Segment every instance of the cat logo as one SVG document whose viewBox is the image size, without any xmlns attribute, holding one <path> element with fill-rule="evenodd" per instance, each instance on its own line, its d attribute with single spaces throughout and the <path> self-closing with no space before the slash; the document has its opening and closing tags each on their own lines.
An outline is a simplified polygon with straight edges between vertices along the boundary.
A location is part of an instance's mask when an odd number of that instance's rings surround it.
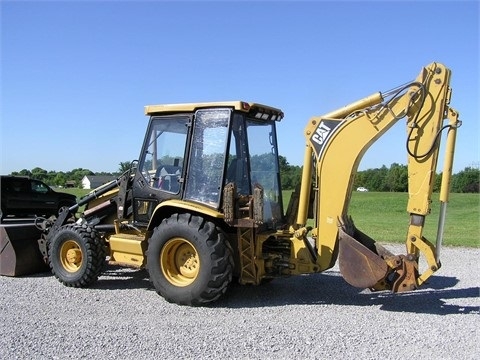
<svg viewBox="0 0 480 360">
<path fill-rule="evenodd" d="M 321 146 L 322 146 L 325 141 L 330 133 L 331 129 L 330 127 L 329 127 L 322 121 L 317 128 L 315 132 L 312 137 L 312 141 L 313 141 Z"/>
<path fill-rule="evenodd" d="M 330 137 L 337 127 L 342 121 L 334 120 L 321 120 L 316 129 L 312 135 L 310 139 L 315 150 L 318 156 Z"/>
</svg>

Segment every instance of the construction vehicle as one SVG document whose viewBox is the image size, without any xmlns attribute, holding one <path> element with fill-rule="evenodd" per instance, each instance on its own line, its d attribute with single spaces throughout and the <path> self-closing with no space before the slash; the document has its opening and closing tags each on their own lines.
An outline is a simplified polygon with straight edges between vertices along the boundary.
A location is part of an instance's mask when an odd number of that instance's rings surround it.
<svg viewBox="0 0 480 360">
<path fill-rule="evenodd" d="M 416 80 L 383 93 L 379 92 L 325 115 L 312 117 L 305 127 L 305 152 L 301 181 L 284 214 L 275 125 L 285 116 L 280 109 L 254 103 L 240 102 L 195 103 L 145 106 L 145 113 L 150 119 L 138 161 L 132 162 L 131 168 L 116 180 L 93 191 L 70 208 L 62 208 L 57 217 L 35 220 L 39 233 L 39 251 L 59 281 L 68 286 L 85 287 L 97 280 L 107 262 L 146 269 L 157 292 L 171 303 L 197 306 L 213 302 L 225 293 L 230 282 L 257 285 L 275 278 L 322 272 L 338 264 L 344 279 L 353 286 L 373 290 L 410 291 L 420 286 L 441 267 L 440 254 L 452 169 L 456 132 L 461 123 L 455 110 L 450 107 L 451 90 L 449 86 L 451 71 L 442 64 L 432 63 L 421 70 Z M 409 186 L 407 212 L 410 218 L 406 238 L 406 255 L 394 255 L 358 229 L 347 213 L 355 175 L 365 150 L 401 119 L 406 119 L 406 142 Z M 443 174 L 440 195 L 441 208 L 436 243 L 429 242 L 423 235 L 426 216 L 430 213 L 431 198 L 443 130 L 446 134 Z M 11 249 L 8 256 L 21 258 L 22 254 L 4 228 L 1 241 Z M 76 214 L 80 206 L 85 206 L 84 213 Z"/>
</svg>

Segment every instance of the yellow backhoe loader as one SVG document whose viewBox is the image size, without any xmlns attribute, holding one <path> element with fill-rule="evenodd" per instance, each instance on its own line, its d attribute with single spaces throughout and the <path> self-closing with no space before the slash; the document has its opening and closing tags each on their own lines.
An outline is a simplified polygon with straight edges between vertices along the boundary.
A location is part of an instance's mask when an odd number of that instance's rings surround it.
<svg viewBox="0 0 480 360">
<path fill-rule="evenodd" d="M 39 243 L 36 251 L 60 282 L 68 286 L 85 287 L 97 281 L 107 261 L 131 267 L 145 267 L 157 292 L 167 300 L 178 304 L 198 306 L 218 300 L 232 281 L 256 285 L 271 279 L 295 275 L 322 272 L 334 266 L 338 258 L 341 273 L 347 282 L 357 287 L 398 292 L 414 290 L 440 268 L 440 251 L 451 177 L 456 132 L 461 123 L 455 110 L 449 107 L 451 90 L 449 86 L 451 71 L 440 63 L 432 63 L 421 70 L 416 80 L 384 93 L 379 92 L 325 115 L 312 117 L 305 128 L 305 152 L 301 184 L 291 197 L 286 214 L 283 209 L 277 146 L 276 125 L 284 116 L 281 110 L 260 104 L 237 101 L 231 102 L 195 103 L 145 106 L 145 113 L 150 119 L 140 154 L 129 170 L 116 180 L 93 191 L 72 207 L 61 209 L 57 217 L 35 220 L 37 236 L 31 234 L 31 240 Z M 348 212 L 354 177 L 363 154 L 381 136 L 401 119 L 405 120 L 409 186 L 407 212 L 410 218 L 406 239 L 406 255 L 394 255 L 356 228 Z M 35 251 L 22 251 L 33 246 L 17 245 L 15 236 L 7 226 L 1 229 L 3 274 L 15 276 L 37 263 Z M 424 220 L 429 213 L 441 138 L 445 130 L 446 134 L 443 174 L 440 196 L 441 207 L 437 238 L 435 245 L 423 236 Z M 425 270 L 418 269 L 420 256 L 427 265 Z M 78 207 L 84 205 L 85 209 L 79 216 Z"/>
</svg>

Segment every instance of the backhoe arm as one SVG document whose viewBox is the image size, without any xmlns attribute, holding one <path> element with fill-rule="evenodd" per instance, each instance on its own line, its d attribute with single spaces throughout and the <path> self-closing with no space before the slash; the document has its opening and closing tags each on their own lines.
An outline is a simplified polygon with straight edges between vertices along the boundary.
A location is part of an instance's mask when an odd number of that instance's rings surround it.
<svg viewBox="0 0 480 360">
<path fill-rule="evenodd" d="M 304 228 L 306 223 L 311 189 L 316 192 L 315 226 L 312 232 L 318 256 L 316 260 L 321 269 L 333 267 L 339 250 L 340 269 L 346 280 L 353 285 L 378 289 L 390 288 L 396 291 L 407 290 L 418 286 L 441 266 L 438 257 L 441 238 L 441 233 L 436 247 L 423 237 L 422 233 L 426 216 L 430 213 L 431 198 L 440 145 L 440 136 L 443 129 L 448 129 L 441 196 L 442 203 L 447 203 L 456 131 L 459 124 L 457 112 L 448 107 L 451 93 L 449 85 L 451 71 L 439 63 L 432 63 L 423 69 L 415 81 L 384 93 L 377 93 L 343 108 L 318 117 L 311 118 L 305 129 L 306 146 L 296 228 L 298 234 L 306 233 L 298 230 Z M 410 223 L 406 240 L 407 256 L 394 256 L 356 228 L 347 214 L 355 174 L 362 157 L 369 147 L 398 121 L 406 117 L 409 188 L 409 198 L 407 210 L 410 215 Z M 425 273 L 418 275 L 418 255 L 424 254 L 429 267 Z M 444 209 L 440 222 L 439 232 L 443 231 Z M 443 127 L 445 118 L 450 121 Z"/>
</svg>

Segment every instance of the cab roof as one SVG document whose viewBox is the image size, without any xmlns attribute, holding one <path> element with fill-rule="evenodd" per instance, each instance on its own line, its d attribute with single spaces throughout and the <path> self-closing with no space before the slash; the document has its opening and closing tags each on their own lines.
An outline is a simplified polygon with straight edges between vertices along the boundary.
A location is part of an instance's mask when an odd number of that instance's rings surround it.
<svg viewBox="0 0 480 360">
<path fill-rule="evenodd" d="M 154 105 L 149 105 L 145 106 L 145 115 L 163 115 L 175 113 L 193 112 L 199 109 L 210 108 L 216 108 L 225 107 L 232 108 L 236 110 L 248 113 L 253 117 L 262 120 L 276 120 L 278 121 L 282 119 L 284 115 L 280 109 L 256 103 L 250 103 L 242 101 L 227 101 L 223 102 L 211 102 L 189 103 L 168 104 Z"/>
</svg>

